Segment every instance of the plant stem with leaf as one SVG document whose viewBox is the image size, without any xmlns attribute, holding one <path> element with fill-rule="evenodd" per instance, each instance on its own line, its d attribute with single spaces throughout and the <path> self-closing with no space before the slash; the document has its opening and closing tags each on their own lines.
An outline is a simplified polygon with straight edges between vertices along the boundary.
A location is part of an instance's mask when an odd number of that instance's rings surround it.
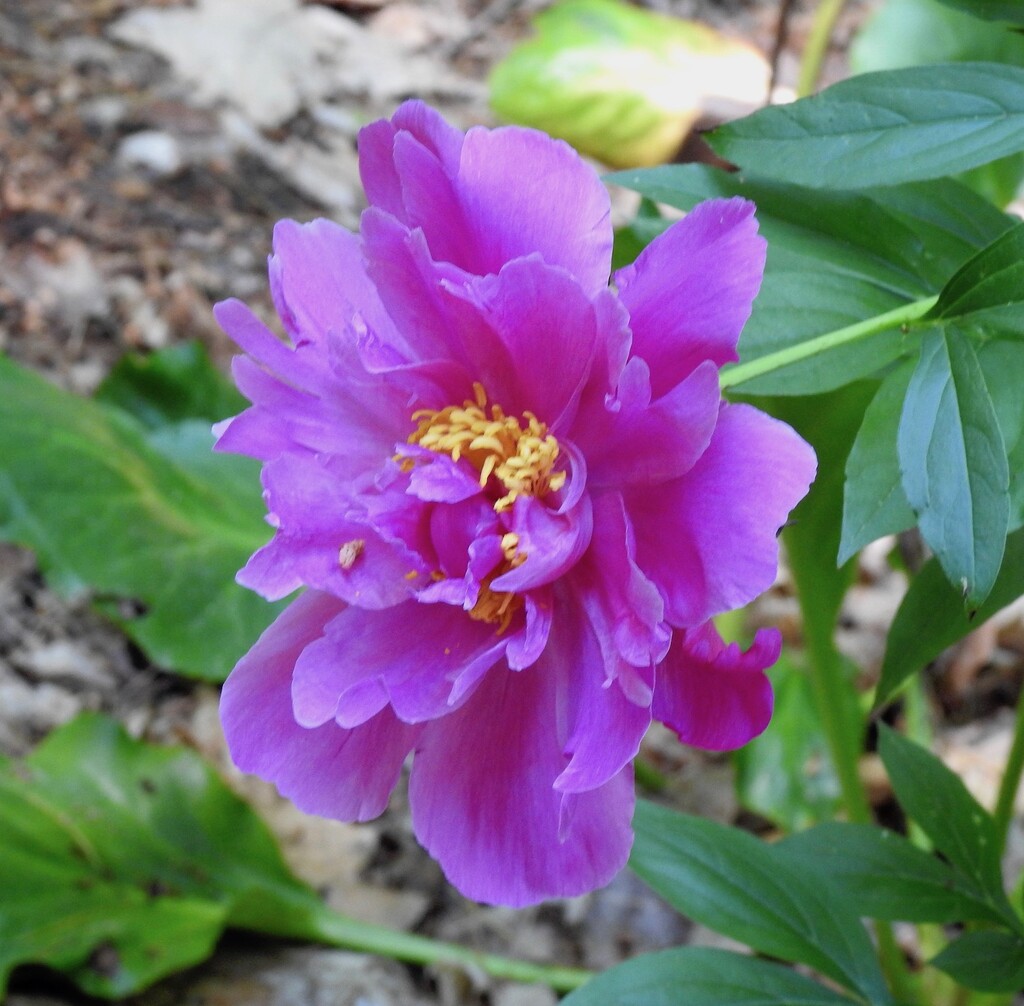
<svg viewBox="0 0 1024 1006">
<path fill-rule="evenodd" d="M 285 934 L 316 940 L 345 949 L 382 956 L 408 963 L 424 965 L 447 963 L 484 972 L 494 977 L 530 984 L 543 984 L 559 992 L 569 992 L 590 980 L 595 974 L 585 969 L 541 964 L 472 950 L 466 947 L 362 922 L 333 911 L 325 906 L 315 906 L 300 931 Z"/>
<path fill-rule="evenodd" d="M 753 360 L 725 368 L 720 375 L 720 385 L 722 389 L 735 386 L 834 349 L 895 328 L 902 328 L 922 318 L 937 302 L 939 296 L 935 295 L 914 301 L 893 310 L 851 325 L 784 348 Z"/>
</svg>

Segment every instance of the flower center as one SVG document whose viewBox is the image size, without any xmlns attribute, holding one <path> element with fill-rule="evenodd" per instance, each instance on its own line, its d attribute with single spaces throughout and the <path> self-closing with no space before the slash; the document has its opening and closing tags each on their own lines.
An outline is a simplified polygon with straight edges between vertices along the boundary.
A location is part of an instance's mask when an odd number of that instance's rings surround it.
<svg viewBox="0 0 1024 1006">
<path fill-rule="evenodd" d="M 473 383 L 475 399 L 439 410 L 424 409 L 413 412 L 412 419 L 418 426 L 408 439 L 410 443 L 450 456 L 455 461 L 465 458 L 479 473 L 479 485 L 484 489 L 492 475 L 505 491 L 492 505 L 497 513 L 509 510 L 520 495 L 539 497 L 560 489 L 565 484 L 566 472 L 553 472 L 560 450 L 556 439 L 532 412 L 524 412 L 521 417 L 506 415 L 500 405 L 488 403 L 486 391 L 480 383 Z M 482 580 L 476 602 L 469 612 L 472 618 L 496 625 L 499 636 L 507 630 L 515 614 L 522 606 L 522 598 L 514 592 L 495 590 L 490 586 L 495 579 L 526 561 L 527 555 L 518 551 L 519 537 L 510 531 L 502 537 L 503 560 Z"/>
<path fill-rule="evenodd" d="M 494 579 L 525 562 L 526 556 L 517 552 L 518 535 L 510 532 L 502 537 L 503 561 L 482 581 L 476 603 L 469 611 L 469 615 L 474 619 L 498 625 L 497 634 L 500 635 L 508 629 L 514 615 L 522 607 L 522 598 L 513 592 L 492 590 L 491 584 Z"/>
<path fill-rule="evenodd" d="M 508 510 L 520 494 L 540 497 L 559 489 L 565 483 L 566 473 L 551 471 L 559 454 L 558 441 L 531 412 L 524 412 L 521 418 L 506 415 L 499 405 L 491 404 L 487 413 L 487 395 L 481 384 L 474 382 L 475 401 L 467 400 L 460 406 L 451 406 L 440 410 L 424 409 L 414 412 L 412 418 L 418 427 L 409 437 L 409 442 L 452 457 L 456 461 L 463 457 L 479 472 L 480 487 L 485 487 L 492 474 L 506 491 L 493 505 L 496 512 Z"/>
</svg>

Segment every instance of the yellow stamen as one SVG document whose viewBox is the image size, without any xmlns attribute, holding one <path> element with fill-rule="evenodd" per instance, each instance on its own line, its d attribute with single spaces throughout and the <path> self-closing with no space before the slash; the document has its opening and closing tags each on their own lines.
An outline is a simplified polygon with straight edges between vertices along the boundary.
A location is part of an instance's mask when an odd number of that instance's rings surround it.
<svg viewBox="0 0 1024 1006">
<path fill-rule="evenodd" d="M 519 495 L 543 496 L 562 487 L 566 479 L 565 471 L 553 472 L 554 465 L 559 455 L 559 446 L 556 438 L 548 433 L 546 425 L 530 412 L 524 412 L 521 418 L 506 416 L 499 404 L 491 404 L 487 415 L 487 394 L 479 382 L 473 384 L 475 400 L 467 400 L 460 406 L 451 406 L 441 410 L 423 409 L 412 414 L 418 428 L 409 436 L 409 442 L 452 457 L 456 461 L 465 458 L 479 473 L 481 487 L 485 487 L 492 474 L 506 491 L 493 505 L 498 513 L 509 509 Z"/>
<path fill-rule="evenodd" d="M 343 570 L 347 570 L 351 569 L 364 550 L 365 544 L 365 539 L 353 539 L 343 543 L 339 550 L 339 555 L 338 559 L 339 565 Z"/>
</svg>

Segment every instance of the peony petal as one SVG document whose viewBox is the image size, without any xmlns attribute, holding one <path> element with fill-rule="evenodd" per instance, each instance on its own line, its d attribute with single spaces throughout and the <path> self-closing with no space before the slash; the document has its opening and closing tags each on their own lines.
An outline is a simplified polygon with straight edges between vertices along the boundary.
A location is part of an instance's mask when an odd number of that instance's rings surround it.
<svg viewBox="0 0 1024 1006">
<path fill-rule="evenodd" d="M 426 726 L 415 755 L 410 783 L 410 801 L 416 837 L 441 864 L 449 880 L 469 898 L 518 907 L 557 897 L 572 897 L 606 884 L 625 865 L 632 839 L 630 823 L 634 800 L 631 768 L 625 769 L 603 786 L 580 795 L 558 793 L 552 785 L 567 763 L 556 708 L 556 680 L 536 666 L 516 673 L 500 667 L 489 673 L 468 702 L 451 715 Z"/>
<path fill-rule="evenodd" d="M 448 401 L 424 403 L 430 407 L 440 408 L 472 397 L 472 381 L 481 379 L 466 354 L 466 346 L 460 329 L 453 324 L 444 287 L 454 288 L 468 283 L 470 278 L 457 269 L 433 260 L 422 231 L 408 229 L 393 217 L 371 208 L 363 214 L 361 226 L 366 252 L 369 272 L 388 305 L 395 322 L 402 335 L 395 343 L 408 363 L 441 361 L 461 368 L 465 376 L 458 396 Z M 482 355 L 489 357 L 501 352 L 500 343 L 492 336 L 489 345 L 475 348 Z"/>
<path fill-rule="evenodd" d="M 406 758 L 422 729 L 402 723 L 387 709 L 355 730 L 344 730 L 331 723 L 313 730 L 299 726 L 293 717 L 290 693 L 292 669 L 303 650 L 321 636 L 324 625 L 337 615 L 344 605 L 332 596 L 309 591 L 291 604 L 274 622 L 232 672 L 224 686 L 221 701 L 221 716 L 231 757 L 240 769 L 274 782 L 281 793 L 305 812 L 343 820 L 367 820 L 383 813 Z"/>
<path fill-rule="evenodd" d="M 637 485 L 656 485 L 678 477 L 690 469 L 707 447 L 718 418 L 720 399 L 717 368 L 706 360 L 676 386 L 652 404 L 650 400 L 650 381 L 646 363 L 635 356 L 626 365 L 614 400 L 597 411 L 591 411 L 587 422 L 580 416 L 573 431 L 574 438 L 587 455 L 591 489 Z"/>
<path fill-rule="evenodd" d="M 478 473 L 464 460 L 456 462 L 450 457 L 427 449 L 409 445 L 402 445 L 397 452 L 398 457 L 414 459 L 416 463 L 409 473 L 409 493 L 424 501 L 457 503 L 482 493 Z"/>
<path fill-rule="evenodd" d="M 536 497 L 522 496 L 516 499 L 508 528 L 518 536 L 517 556 L 525 556 L 525 561 L 495 579 L 492 584 L 495 590 L 518 592 L 552 582 L 573 567 L 586 550 L 590 542 L 593 524 L 590 496 L 583 496 L 577 506 L 565 513 L 553 511 Z"/>
<path fill-rule="evenodd" d="M 817 467 L 813 451 L 790 427 L 747 405 L 724 405 L 708 450 L 687 474 L 650 492 L 631 490 L 625 495 L 628 512 L 636 533 L 638 565 L 664 594 L 668 622 L 687 628 L 701 624 L 715 614 L 744 605 L 771 585 L 777 573 L 778 553 L 777 534 L 792 509 L 806 493 Z"/>
<path fill-rule="evenodd" d="M 450 294 L 449 313 L 451 329 L 461 334 L 462 354 L 470 371 L 507 413 L 532 413 L 556 433 L 570 426 L 598 347 L 613 337 L 597 330 L 598 313 L 575 279 L 561 270 L 546 265 L 536 256 L 507 263 L 497 275 L 475 279 L 463 286 L 445 282 L 445 291 Z"/>
<path fill-rule="evenodd" d="M 494 129 L 474 128 L 466 134 L 456 185 L 473 242 L 473 257 L 453 263 L 476 275 L 497 274 L 506 262 L 538 252 L 547 264 L 564 268 L 575 277 L 587 295 L 594 296 L 607 287 L 611 257 L 612 234 L 609 196 L 598 176 L 569 145 L 532 130 L 515 127 Z"/>
<path fill-rule="evenodd" d="M 766 255 L 766 242 L 758 234 L 753 204 L 739 198 L 710 200 L 700 204 L 651 243 L 633 265 L 618 271 L 612 280 L 629 312 L 633 334 L 633 352 L 649 364 L 656 399 L 681 381 L 705 359 L 720 365 L 737 359 L 736 344 L 761 283 Z"/>
<path fill-rule="evenodd" d="M 653 706 L 654 717 L 674 730 L 684 743 L 715 751 L 732 750 L 745 744 L 762 732 L 770 721 L 773 705 L 772 687 L 764 671 L 777 660 L 781 651 L 781 635 L 775 630 L 763 629 L 758 631 L 750 648 L 743 653 L 737 644 L 725 645 L 711 621 L 694 629 L 676 633 L 673 644 L 664 662 L 658 667 Z"/>
<path fill-rule="evenodd" d="M 422 566 L 419 553 L 398 540 L 387 540 L 376 532 L 345 492 L 346 481 L 338 476 L 318 457 L 286 454 L 265 465 L 262 478 L 271 521 L 279 528 L 271 542 L 255 553 L 237 577 L 239 582 L 272 600 L 285 596 L 302 584 L 330 592 L 351 603 L 367 607 L 386 607 L 407 599 L 413 586 L 405 574 Z M 407 508 L 422 510 L 424 503 L 396 492 L 397 499 Z"/>
<path fill-rule="evenodd" d="M 397 334 L 364 267 L 361 241 L 357 236 L 339 225 L 324 219 L 318 219 L 306 224 L 284 219 L 274 227 L 271 270 L 278 311 L 283 322 L 297 344 L 311 342 L 324 346 L 330 332 L 340 333 L 357 313 L 382 338 L 388 341 Z"/>
<path fill-rule="evenodd" d="M 360 175 L 369 204 L 380 208 L 409 225 L 414 226 L 405 216 L 405 188 L 409 181 L 402 173 L 394 158 L 396 140 L 400 137 L 407 142 L 415 142 L 426 156 L 433 157 L 442 171 L 452 178 L 457 174 L 464 134 L 447 123 L 439 113 L 420 101 L 407 101 L 400 106 L 390 120 L 380 120 L 360 129 L 358 140 Z"/>
<path fill-rule="evenodd" d="M 465 672 L 487 670 L 503 655 L 508 640 L 498 636 L 493 625 L 471 619 L 463 610 L 443 604 L 422 604 L 412 601 L 383 610 L 373 611 L 348 607 L 327 625 L 323 637 L 306 648 L 297 662 L 292 683 L 292 700 L 296 721 L 306 726 L 316 726 L 334 719 L 344 727 L 356 727 L 377 713 L 387 703 L 404 722 L 420 722 L 449 714 L 454 706 L 451 700 L 453 682 Z"/>
<path fill-rule="evenodd" d="M 325 357 L 298 353 L 275 336 L 246 305 L 236 299 L 230 299 L 214 305 L 213 311 L 215 318 L 222 329 L 244 352 L 259 364 L 288 382 L 291 386 L 311 391 L 322 387 L 327 381 L 329 370 Z"/>
<path fill-rule="evenodd" d="M 553 621 L 553 598 L 551 588 L 544 587 L 525 594 L 525 624 L 523 629 L 510 635 L 506 658 L 511 669 L 518 671 L 530 666 L 537 661 L 547 644 Z"/>
<path fill-rule="evenodd" d="M 640 705 L 627 698 L 614 675 L 607 672 L 601 646 L 593 629 L 579 607 L 566 605 L 559 613 L 547 647 L 536 668 L 562 683 L 563 698 L 559 705 L 565 709 L 568 737 L 563 750 L 571 759 L 554 783 L 556 789 L 569 793 L 586 792 L 604 785 L 633 761 L 651 721 L 650 699 Z M 648 681 L 654 683 L 652 671 Z"/>
<path fill-rule="evenodd" d="M 626 692 L 636 702 L 647 705 L 650 700 L 650 684 L 616 662 L 617 658 L 634 668 L 650 669 L 663 658 L 668 648 L 671 632 L 664 622 L 664 603 L 656 586 L 645 576 L 636 563 L 634 534 L 620 493 L 605 493 L 594 496 L 594 532 L 589 549 L 572 582 L 584 605 L 601 643 L 609 681 L 617 677 Z"/>
</svg>

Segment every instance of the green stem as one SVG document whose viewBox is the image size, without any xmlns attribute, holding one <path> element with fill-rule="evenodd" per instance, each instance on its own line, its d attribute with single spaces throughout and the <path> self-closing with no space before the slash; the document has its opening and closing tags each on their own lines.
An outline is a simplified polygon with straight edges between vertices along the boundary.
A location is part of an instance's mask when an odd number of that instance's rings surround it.
<svg viewBox="0 0 1024 1006">
<path fill-rule="evenodd" d="M 1018 698 L 1014 737 L 1009 757 L 1001 782 L 994 814 L 997 837 L 997 849 L 1000 855 L 1004 851 L 1013 814 L 1016 797 L 1024 768 L 1024 693 Z"/>
<path fill-rule="evenodd" d="M 804 97 L 811 94 L 816 86 L 836 21 L 845 0 L 821 0 L 815 12 L 811 30 L 802 57 L 797 87 L 797 97 Z"/>
<path fill-rule="evenodd" d="M 559 992 L 567 992 L 579 987 L 594 977 L 594 973 L 583 969 L 545 965 L 476 951 L 457 945 L 361 922 L 320 906 L 312 919 L 313 927 L 301 935 L 332 945 L 359 952 L 374 954 L 409 963 L 423 965 L 449 962 L 469 968 L 481 970 L 494 977 L 532 984 L 544 984 Z"/>
<path fill-rule="evenodd" d="M 751 361 L 726 368 L 720 375 L 720 387 L 724 389 L 753 379 L 836 348 L 894 328 L 905 326 L 919 319 L 933 307 L 938 299 L 937 295 L 914 301 L 893 310 L 857 323 L 787 347 Z"/>
</svg>

